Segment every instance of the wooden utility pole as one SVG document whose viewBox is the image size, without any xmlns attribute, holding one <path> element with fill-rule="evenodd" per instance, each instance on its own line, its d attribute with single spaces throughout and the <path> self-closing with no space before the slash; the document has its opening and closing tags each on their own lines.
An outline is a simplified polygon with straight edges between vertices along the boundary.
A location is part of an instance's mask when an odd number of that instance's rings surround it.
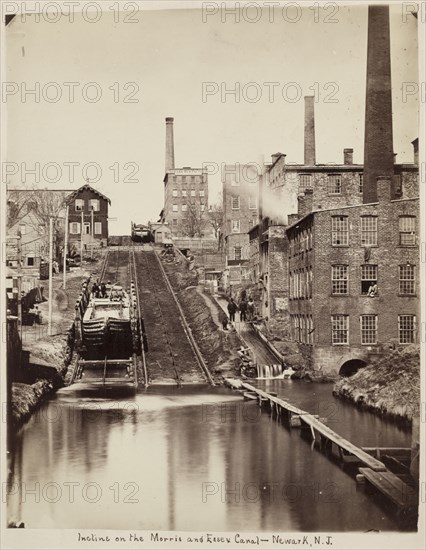
<svg viewBox="0 0 426 550">
<path fill-rule="evenodd" d="M 49 299 L 48 308 L 48 335 L 51 336 L 52 334 L 52 315 L 53 303 L 52 305 L 53 299 L 53 219 L 51 216 L 50 220 L 49 231 L 49 296 L 48 301 Z"/>
<path fill-rule="evenodd" d="M 64 241 L 63 262 L 63 287 L 65 290 L 66 286 L 66 276 L 67 266 L 68 244 L 68 237 L 69 215 L 69 206 L 68 204 L 66 208 L 65 221 Z"/>
<path fill-rule="evenodd" d="M 91 213 L 91 258 L 93 257 L 94 239 L 94 211 L 92 206 Z"/>
<path fill-rule="evenodd" d="M 80 251 L 80 264 L 81 270 L 83 267 L 83 241 L 84 221 L 84 213 L 82 209 L 81 214 L 81 232 Z"/>
</svg>

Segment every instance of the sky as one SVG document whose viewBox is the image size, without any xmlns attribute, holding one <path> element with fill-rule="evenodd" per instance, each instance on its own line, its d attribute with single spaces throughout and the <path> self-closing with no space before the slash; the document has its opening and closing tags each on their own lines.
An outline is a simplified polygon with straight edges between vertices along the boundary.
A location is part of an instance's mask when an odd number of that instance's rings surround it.
<svg viewBox="0 0 426 550">
<path fill-rule="evenodd" d="M 367 22 L 367 5 L 339 5 L 336 12 L 306 8 L 299 11 L 240 11 L 239 23 L 233 14 L 205 13 L 198 9 L 167 9 L 121 13 L 104 11 L 97 22 L 88 22 L 89 14 L 48 22 L 46 17 L 28 16 L 25 22 L 18 17 L 5 29 L 6 65 L 3 69 L 3 105 L 6 142 L 2 181 L 17 187 L 79 188 L 88 176 L 89 182 L 112 200 L 110 234 L 130 234 L 130 220 L 140 223 L 157 220 L 164 198 L 165 117 L 174 116 L 175 159 L 176 167 L 209 165 L 210 202 L 215 202 L 221 187 L 220 169 L 223 164 L 269 161 L 274 152 L 286 153 L 288 162 L 303 162 L 304 96 L 315 94 L 317 163 L 342 163 L 344 148 L 354 147 L 354 163 L 363 163 Z M 391 5 L 391 22 L 394 142 L 398 162 L 413 162 L 411 141 L 418 136 L 418 95 L 414 90 L 417 80 L 417 24 L 414 16 L 402 17 L 400 5 Z M 37 98 L 27 91 L 38 88 L 40 92 Z M 104 1 L 105 10 L 113 3 Z M 71 88 L 76 96 L 70 100 Z"/>
</svg>

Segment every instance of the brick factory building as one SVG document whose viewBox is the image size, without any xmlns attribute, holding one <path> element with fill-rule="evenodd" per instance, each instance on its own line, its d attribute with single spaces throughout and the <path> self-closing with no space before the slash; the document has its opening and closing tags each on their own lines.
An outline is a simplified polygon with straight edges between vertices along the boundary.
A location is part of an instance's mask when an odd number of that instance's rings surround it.
<svg viewBox="0 0 426 550">
<path fill-rule="evenodd" d="M 236 284 L 249 280 L 249 232 L 258 222 L 259 167 L 255 164 L 236 164 L 225 165 L 222 172 L 224 221 L 223 228 L 224 247 L 226 256 L 226 281 L 225 286 Z"/>
<path fill-rule="evenodd" d="M 254 262 L 259 262 L 258 270 L 263 289 L 259 309 L 263 317 L 270 321 L 270 328 L 284 340 L 292 340 L 297 343 L 307 365 L 331 373 L 349 373 L 389 346 L 415 343 L 419 308 L 419 259 L 418 242 L 419 220 L 419 180 L 418 139 L 413 140 L 414 162 L 399 164 L 393 151 L 390 64 L 389 7 L 372 5 L 369 9 L 369 40 L 368 51 L 364 165 L 353 163 L 353 149 L 343 149 L 342 164 L 320 165 L 315 162 L 315 131 L 313 98 L 305 98 L 304 165 L 286 165 L 284 154 L 273 155 L 271 166 L 267 168 L 261 191 L 259 229 L 251 232 L 252 247 L 258 234 L 259 254 L 251 253 Z M 291 212 L 296 199 L 297 207 Z M 254 274 L 257 266 L 251 265 Z"/>
<path fill-rule="evenodd" d="M 287 293 L 282 290 L 286 267 L 270 257 L 270 252 L 278 254 L 287 246 L 279 240 L 287 238 L 280 227 L 286 227 L 293 219 L 302 217 L 313 211 L 327 210 L 339 207 L 363 205 L 364 184 L 363 179 L 364 168 L 363 164 L 353 164 L 353 149 L 344 149 L 344 162 L 340 164 L 324 165 L 318 164 L 314 166 L 306 165 L 285 164 L 285 155 L 273 156 L 273 162 L 266 170 L 266 180 L 264 185 L 259 228 L 259 258 L 252 251 L 251 255 L 258 264 L 258 272 L 264 284 L 263 296 L 260 306 L 262 316 L 286 322 L 284 302 Z M 413 140 L 414 163 L 393 164 L 393 176 L 391 180 L 391 191 L 393 199 L 412 199 L 419 196 L 418 171 L 418 140 Z M 271 178 L 271 173 L 279 166 L 278 174 Z M 250 270 L 254 272 L 254 266 L 250 262 Z M 275 268 L 271 267 L 271 262 L 275 262 Z"/>
<path fill-rule="evenodd" d="M 307 364 L 327 372 L 348 372 L 359 360 L 366 361 L 369 355 L 381 353 L 386 345 L 412 343 L 416 341 L 416 327 L 419 296 L 419 265 L 417 236 L 419 205 L 418 198 L 393 199 L 391 178 L 379 177 L 377 183 L 378 202 L 312 212 L 287 228 L 289 265 L 289 313 L 291 339 L 297 342 Z"/>
<path fill-rule="evenodd" d="M 166 157 L 164 183 L 164 207 L 161 214 L 161 222 L 168 224 L 174 237 L 206 237 L 212 233 L 207 221 L 208 209 L 208 175 L 206 170 L 187 167 L 175 168 L 174 153 L 173 117 L 166 117 Z"/>
</svg>

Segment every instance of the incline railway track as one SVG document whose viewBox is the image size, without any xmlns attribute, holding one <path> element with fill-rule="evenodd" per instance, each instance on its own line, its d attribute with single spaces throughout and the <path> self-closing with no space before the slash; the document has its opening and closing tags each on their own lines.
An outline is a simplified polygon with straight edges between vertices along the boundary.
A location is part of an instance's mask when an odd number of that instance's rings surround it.
<svg viewBox="0 0 426 550">
<path fill-rule="evenodd" d="M 190 332 L 155 250 L 150 246 L 134 246 L 136 267 L 139 278 L 140 305 L 145 325 L 146 336 L 148 341 L 148 352 L 146 356 L 147 369 L 150 383 L 174 383 L 180 384 L 214 382 L 199 352 Z"/>
<path fill-rule="evenodd" d="M 125 246 L 106 250 L 100 272 L 91 276 L 91 280 L 87 288 L 88 292 L 95 281 L 99 284 L 104 283 L 113 287 L 117 285 L 129 293 L 129 315 L 131 330 L 130 341 L 122 347 L 123 338 L 126 330 L 125 325 L 113 325 L 114 321 L 109 321 L 106 329 L 97 326 L 100 321 L 94 320 L 91 325 L 85 325 L 85 335 L 83 339 L 83 345 L 79 352 L 77 359 L 77 367 L 74 372 L 72 382 L 77 381 L 98 382 L 103 380 L 103 386 L 107 385 L 125 383 L 125 377 L 114 371 L 127 366 L 128 378 L 135 388 L 142 383 L 147 387 L 148 381 L 145 358 L 143 324 L 140 309 L 137 275 L 133 247 L 129 246 Z M 117 341 L 119 348 L 114 344 L 106 348 L 97 349 L 99 339 L 105 338 L 102 334 L 102 330 L 122 331 Z M 117 336 L 117 331 L 112 335 L 113 341 Z M 102 311 L 103 304 L 99 303 L 98 307 Z M 94 347 L 91 341 L 94 337 Z M 99 355 L 101 349 L 104 355 Z"/>
<path fill-rule="evenodd" d="M 192 336 L 191 332 L 159 258 L 152 246 L 131 243 L 125 245 L 108 247 L 98 279 L 99 282 L 118 283 L 136 295 L 139 338 L 141 351 L 138 363 L 138 379 L 140 384 L 168 384 L 209 383 L 214 385 L 213 379 Z"/>
<path fill-rule="evenodd" d="M 145 352 L 147 345 L 144 325 L 144 321 L 141 310 L 141 305 L 139 293 L 139 286 L 138 273 L 136 268 L 136 264 L 134 246 L 132 245 L 130 249 L 129 264 L 131 280 L 135 283 L 133 288 L 136 295 L 138 326 L 139 338 L 141 354 L 141 364 L 139 370 L 141 370 L 139 380 L 143 380 L 145 388 L 148 387 L 149 381 Z"/>
</svg>

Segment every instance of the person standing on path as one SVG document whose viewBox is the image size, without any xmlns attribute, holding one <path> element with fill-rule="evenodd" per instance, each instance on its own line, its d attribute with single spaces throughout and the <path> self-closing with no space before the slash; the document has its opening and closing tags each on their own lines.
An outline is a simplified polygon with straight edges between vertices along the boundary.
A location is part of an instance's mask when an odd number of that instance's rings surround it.
<svg viewBox="0 0 426 550">
<path fill-rule="evenodd" d="M 254 314 L 254 302 L 252 297 L 249 297 L 249 299 L 247 305 L 247 313 L 248 319 L 249 321 L 253 320 Z"/>
<path fill-rule="evenodd" d="M 219 320 L 221 323 L 224 331 L 226 331 L 228 326 L 228 318 L 225 312 L 221 309 L 220 309 L 218 317 L 219 317 Z"/>
<path fill-rule="evenodd" d="M 244 298 L 240 303 L 239 305 L 240 313 L 240 321 L 246 321 L 247 319 L 246 315 L 247 311 L 247 302 Z"/>
<path fill-rule="evenodd" d="M 237 310 L 237 305 L 234 300 L 235 299 L 231 298 L 228 304 L 228 309 L 229 317 L 231 322 L 235 322 L 235 314 Z"/>
</svg>

